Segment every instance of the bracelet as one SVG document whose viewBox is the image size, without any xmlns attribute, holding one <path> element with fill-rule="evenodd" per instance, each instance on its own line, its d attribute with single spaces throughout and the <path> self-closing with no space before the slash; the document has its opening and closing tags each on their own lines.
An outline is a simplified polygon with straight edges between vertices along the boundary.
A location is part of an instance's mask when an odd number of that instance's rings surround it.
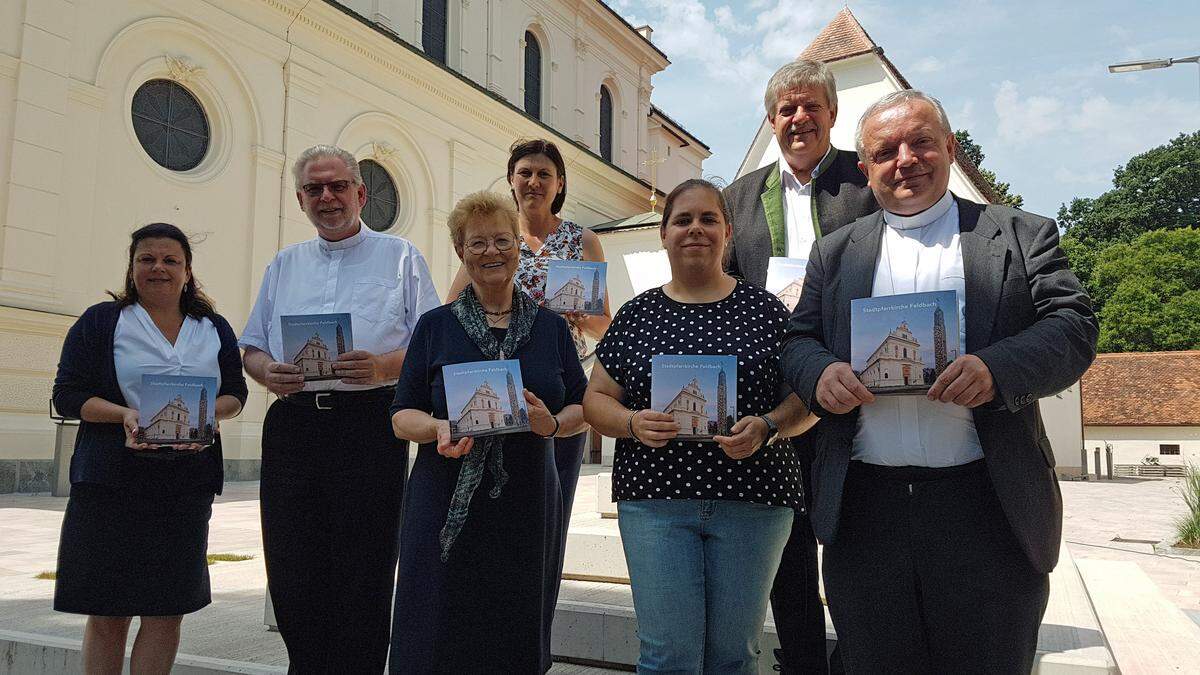
<svg viewBox="0 0 1200 675">
<path fill-rule="evenodd" d="M 627 426 L 630 437 L 639 442 L 639 443 L 643 442 L 637 436 L 633 429 L 633 421 L 638 411 L 634 410 L 629 416 L 627 420 Z"/>
<path fill-rule="evenodd" d="M 552 415 L 552 419 L 554 420 L 555 424 L 554 430 L 549 435 L 541 436 L 543 438 L 554 438 L 557 434 L 560 428 L 560 422 L 556 415 Z"/>
</svg>

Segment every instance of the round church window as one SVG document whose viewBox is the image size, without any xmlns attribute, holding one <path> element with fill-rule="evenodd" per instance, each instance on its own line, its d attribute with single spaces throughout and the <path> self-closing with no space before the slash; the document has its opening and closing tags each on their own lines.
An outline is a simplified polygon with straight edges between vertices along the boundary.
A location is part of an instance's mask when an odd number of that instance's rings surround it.
<svg viewBox="0 0 1200 675">
<path fill-rule="evenodd" d="M 155 162 L 172 171 L 188 171 L 198 166 L 206 156 L 211 140 L 209 122 L 200 103 L 188 90 L 171 80 L 155 79 L 142 84 L 135 93 L 132 102 L 132 120 L 135 133 L 142 147 Z"/>
<path fill-rule="evenodd" d="M 395 221 L 399 210 L 397 187 L 385 168 L 374 160 L 364 159 L 359 164 L 367 195 L 367 202 L 362 211 L 362 219 L 371 229 L 382 232 L 391 228 Z"/>
</svg>

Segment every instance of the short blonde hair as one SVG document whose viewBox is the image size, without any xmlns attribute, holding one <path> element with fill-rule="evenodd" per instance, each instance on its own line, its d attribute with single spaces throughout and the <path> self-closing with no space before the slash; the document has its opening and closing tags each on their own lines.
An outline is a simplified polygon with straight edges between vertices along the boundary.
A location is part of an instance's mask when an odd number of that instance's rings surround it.
<svg viewBox="0 0 1200 675">
<path fill-rule="evenodd" d="M 479 191 L 463 197 L 454 207 L 448 217 L 448 224 L 451 240 L 455 247 L 460 247 L 464 244 L 466 227 L 474 220 L 494 218 L 508 223 L 514 236 L 520 240 L 520 232 L 517 212 L 508 197 L 491 191 Z"/>
</svg>

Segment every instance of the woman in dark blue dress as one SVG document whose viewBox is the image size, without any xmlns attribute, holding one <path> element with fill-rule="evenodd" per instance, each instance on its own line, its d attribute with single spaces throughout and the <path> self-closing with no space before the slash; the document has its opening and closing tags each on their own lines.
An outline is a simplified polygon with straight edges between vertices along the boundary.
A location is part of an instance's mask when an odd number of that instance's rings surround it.
<svg viewBox="0 0 1200 675">
<path fill-rule="evenodd" d="M 406 356 L 392 409 L 395 435 L 421 444 L 406 490 L 390 668 L 393 673 L 543 673 L 551 667 L 541 647 L 546 576 L 558 572 L 561 497 L 553 457 L 553 438 L 576 435 L 585 429 L 580 402 L 587 384 L 567 324 L 560 316 L 539 307 L 512 284 L 519 254 L 517 213 L 502 196 L 478 192 L 463 199 L 448 217 L 452 240 L 471 282 L 455 302 L 427 312 L 418 322 Z M 500 359 L 519 360 L 531 432 L 451 440 L 450 417 L 460 411 L 448 411 L 442 368 L 448 365 Z M 501 381 L 496 383 L 502 399 L 507 400 Z"/>
</svg>

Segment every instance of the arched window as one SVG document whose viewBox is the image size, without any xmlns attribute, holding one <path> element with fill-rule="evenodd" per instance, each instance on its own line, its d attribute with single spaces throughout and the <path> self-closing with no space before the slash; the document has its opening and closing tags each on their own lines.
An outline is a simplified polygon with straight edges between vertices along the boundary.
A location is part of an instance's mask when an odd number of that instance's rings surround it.
<svg viewBox="0 0 1200 675">
<path fill-rule="evenodd" d="M 186 89 L 172 80 L 156 79 L 143 83 L 134 94 L 131 107 L 132 121 L 135 133 L 141 146 L 156 163 L 172 171 L 188 171 L 199 165 L 207 153 L 210 142 L 210 130 L 208 121 L 200 102 Z"/>
<path fill-rule="evenodd" d="M 422 15 L 422 45 L 425 52 L 431 57 L 444 64 L 447 62 L 448 0 L 423 0 Z"/>
<path fill-rule="evenodd" d="M 541 48 L 536 38 L 529 30 L 525 34 L 525 67 L 524 79 L 525 85 L 524 100 L 525 110 L 531 117 L 541 120 Z"/>
<path fill-rule="evenodd" d="M 360 215 L 367 226 L 376 231 L 386 231 L 394 225 L 398 211 L 398 192 L 395 184 L 385 168 L 373 160 L 363 159 L 359 165 L 367 195 L 367 202 Z"/>
<path fill-rule="evenodd" d="M 599 114 L 599 129 L 600 137 L 599 142 L 600 156 L 607 161 L 612 162 L 613 158 L 612 148 L 613 134 L 613 110 L 612 97 L 607 86 L 601 84 L 600 91 Z"/>
</svg>

